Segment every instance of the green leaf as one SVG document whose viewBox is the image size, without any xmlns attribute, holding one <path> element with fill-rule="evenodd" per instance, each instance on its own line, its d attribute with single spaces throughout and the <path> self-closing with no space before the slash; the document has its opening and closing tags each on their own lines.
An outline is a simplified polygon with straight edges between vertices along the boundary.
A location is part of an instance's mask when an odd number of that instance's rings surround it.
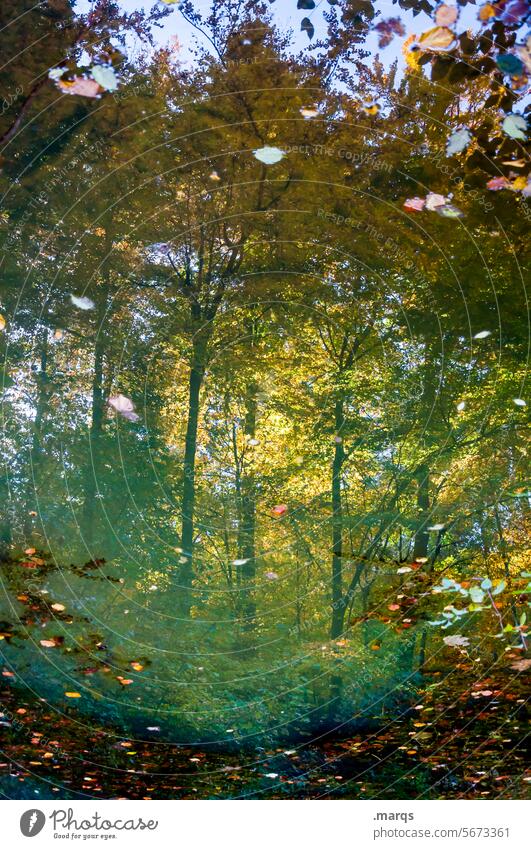
<svg viewBox="0 0 531 849">
<path fill-rule="evenodd" d="M 484 601 L 485 593 L 478 587 L 473 587 L 469 592 L 470 597 L 472 601 L 476 604 L 480 604 Z"/>
<path fill-rule="evenodd" d="M 494 596 L 498 595 L 505 590 L 507 585 L 506 583 L 507 582 L 502 580 L 495 588 L 492 592 L 493 597 Z"/>
</svg>

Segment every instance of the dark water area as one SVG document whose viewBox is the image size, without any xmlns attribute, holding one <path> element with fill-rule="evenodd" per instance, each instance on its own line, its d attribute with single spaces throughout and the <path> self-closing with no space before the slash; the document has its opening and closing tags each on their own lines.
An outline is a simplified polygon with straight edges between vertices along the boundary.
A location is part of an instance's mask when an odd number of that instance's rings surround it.
<svg viewBox="0 0 531 849">
<path fill-rule="evenodd" d="M 0 435 L 0 794 L 14 798 L 524 798 L 531 780 L 524 742 L 529 670 L 530 547 L 528 242 L 531 189 L 527 143 L 528 77 L 531 69 L 528 2 L 438 4 L 400 0 L 393 5 L 345 0 L 336 3 L 194 2 L 89 2 L 7 0 L 0 11 L 0 288 L 1 422 Z"/>
</svg>

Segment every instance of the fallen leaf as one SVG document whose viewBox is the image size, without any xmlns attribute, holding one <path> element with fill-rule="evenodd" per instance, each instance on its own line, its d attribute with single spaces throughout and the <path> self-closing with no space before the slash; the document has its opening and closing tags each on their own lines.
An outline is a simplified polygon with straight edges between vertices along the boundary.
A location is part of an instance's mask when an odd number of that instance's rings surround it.
<svg viewBox="0 0 531 849">
<path fill-rule="evenodd" d="M 435 16 L 435 20 L 438 26 L 444 26 L 442 27 L 450 26 L 456 22 L 460 13 L 457 8 L 443 3 L 436 9 Z"/>
<path fill-rule="evenodd" d="M 399 17 L 392 17 L 381 21 L 374 27 L 375 31 L 379 33 L 378 48 L 383 49 L 389 45 L 393 39 L 395 35 L 402 37 L 404 36 L 406 31 L 403 23 Z"/>
<path fill-rule="evenodd" d="M 430 192 L 426 197 L 425 208 L 430 211 L 436 211 L 440 207 L 444 206 L 447 201 L 444 195 Z"/>
<path fill-rule="evenodd" d="M 510 667 L 515 670 L 520 672 L 527 671 L 531 666 L 531 658 L 525 658 L 527 659 L 522 659 L 514 662 L 510 664 Z"/>
<path fill-rule="evenodd" d="M 499 54 L 496 59 L 496 63 L 502 72 L 514 76 L 520 76 L 524 70 L 524 65 L 520 58 L 510 53 L 505 53 L 503 54 Z"/>
<path fill-rule="evenodd" d="M 472 138 L 470 131 L 466 128 L 463 128 L 452 133 L 447 142 L 446 151 L 448 156 L 451 156 L 461 152 L 468 147 Z"/>
<path fill-rule="evenodd" d="M 469 639 L 461 635 L 454 635 L 452 636 L 447 636 L 443 638 L 443 642 L 448 646 L 452 647 L 469 646 Z"/>
<path fill-rule="evenodd" d="M 254 153 L 255 158 L 267 165 L 277 164 L 285 155 L 283 151 L 275 147 L 266 146 L 255 150 Z"/>
<path fill-rule="evenodd" d="M 525 118 L 518 114 L 511 114 L 506 117 L 502 123 L 502 129 L 510 138 L 526 141 L 527 122 Z"/>
<path fill-rule="evenodd" d="M 422 211 L 424 208 L 426 203 L 425 199 L 419 197 L 415 197 L 406 200 L 403 205 L 404 209 L 409 212 L 413 212 Z"/>
<path fill-rule="evenodd" d="M 455 42 L 455 35 L 451 30 L 444 26 L 438 26 L 422 34 L 419 39 L 419 44 L 422 49 L 438 51 L 447 49 Z"/>
<path fill-rule="evenodd" d="M 141 418 L 134 410 L 134 404 L 129 398 L 121 394 L 110 397 L 108 403 L 114 410 L 130 421 L 137 421 Z"/>
<path fill-rule="evenodd" d="M 102 89 L 98 83 L 93 79 L 82 77 L 76 77 L 72 80 L 65 80 L 59 79 L 56 83 L 58 87 L 64 94 L 75 95 L 92 98 L 99 97 Z"/>
<path fill-rule="evenodd" d="M 314 27 L 309 17 L 305 17 L 301 22 L 301 32 L 306 32 L 310 41 L 313 37 L 315 32 Z"/>
<path fill-rule="evenodd" d="M 112 65 L 96 65 L 91 68 L 91 74 L 93 78 L 99 85 L 103 89 L 110 91 L 114 91 L 118 89 L 118 80 Z"/>
<path fill-rule="evenodd" d="M 496 8 L 492 4 L 488 3 L 480 8 L 478 15 L 479 21 L 486 22 L 492 18 L 496 16 Z"/>
<path fill-rule="evenodd" d="M 70 691 L 63 694 L 68 698 L 81 698 L 81 694 L 78 692 L 74 691 Z"/>
<path fill-rule="evenodd" d="M 95 304 L 92 300 L 87 297 L 83 296 L 76 296 L 71 293 L 70 297 L 72 304 L 80 309 L 85 310 L 91 310 L 95 308 Z"/>
</svg>

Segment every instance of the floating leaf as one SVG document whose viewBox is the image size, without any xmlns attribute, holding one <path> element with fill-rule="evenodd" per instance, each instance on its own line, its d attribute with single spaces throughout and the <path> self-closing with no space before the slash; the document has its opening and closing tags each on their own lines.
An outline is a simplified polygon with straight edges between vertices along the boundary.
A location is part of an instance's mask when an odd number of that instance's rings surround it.
<svg viewBox="0 0 531 849">
<path fill-rule="evenodd" d="M 485 597 L 485 593 L 478 587 L 473 587 L 469 592 L 470 597 L 471 601 L 475 604 L 482 604 Z"/>
<path fill-rule="evenodd" d="M 67 67 L 61 66 L 63 67 L 59 67 L 51 69 L 48 74 L 49 78 L 56 82 L 68 71 Z"/>
<path fill-rule="evenodd" d="M 374 27 L 375 31 L 379 33 L 378 47 L 382 49 L 389 45 L 395 35 L 402 37 L 405 35 L 405 28 L 403 23 L 399 17 L 393 17 L 381 21 Z"/>
<path fill-rule="evenodd" d="M 83 296 L 76 296 L 71 293 L 70 297 L 72 304 L 80 309 L 85 310 L 91 310 L 95 308 L 95 304 L 92 300 L 87 297 Z"/>
<path fill-rule="evenodd" d="M 426 198 L 425 208 L 430 211 L 436 211 L 440 207 L 445 205 L 447 201 L 446 197 L 440 194 L 429 192 Z"/>
<path fill-rule="evenodd" d="M 517 671 L 522 672 L 526 671 L 531 668 L 531 658 L 525 658 L 527 659 L 522 659 L 514 662 L 510 664 L 511 668 Z"/>
<path fill-rule="evenodd" d="M 99 97 L 102 90 L 100 86 L 95 80 L 83 77 L 75 77 L 74 79 L 65 81 L 61 79 L 57 80 L 57 85 L 62 92 L 69 95 L 77 95 L 92 98 Z"/>
<path fill-rule="evenodd" d="M 409 212 L 414 212 L 421 211 L 424 209 L 426 201 L 423 198 L 415 197 L 406 200 L 403 205 L 404 209 Z"/>
<path fill-rule="evenodd" d="M 463 212 L 457 207 L 453 204 L 447 202 L 442 206 L 436 207 L 435 212 L 439 215 L 443 217 L 453 219 L 457 219 L 463 217 Z"/>
<path fill-rule="evenodd" d="M 439 26 L 434 28 L 433 28 L 421 35 L 419 39 L 419 44 L 422 49 L 431 50 L 444 50 L 450 47 L 455 42 L 455 34 L 448 28 L 444 26 Z"/>
<path fill-rule="evenodd" d="M 91 68 L 91 74 L 94 80 L 104 89 L 110 91 L 114 91 L 118 89 L 118 80 L 112 65 L 97 65 Z"/>
<path fill-rule="evenodd" d="M 134 410 L 134 404 L 130 399 L 120 393 L 119 395 L 109 398 L 108 403 L 114 410 L 130 421 L 137 421 L 141 418 Z"/>
<path fill-rule="evenodd" d="M 495 7 L 491 4 L 487 3 L 480 8 L 478 15 L 479 21 L 486 22 L 493 17 L 496 17 L 497 11 Z"/>
<path fill-rule="evenodd" d="M 278 148 L 269 146 L 265 146 L 265 147 L 255 150 L 254 153 L 255 158 L 267 165 L 277 164 L 284 156 L 284 152 Z"/>
<path fill-rule="evenodd" d="M 457 8 L 443 3 L 436 9 L 435 16 L 435 20 L 438 26 L 446 27 L 450 26 L 456 22 L 460 13 Z"/>
<path fill-rule="evenodd" d="M 74 691 L 70 691 L 63 694 L 68 698 L 81 698 L 81 694 L 78 692 Z"/>
<path fill-rule="evenodd" d="M 315 31 L 314 27 L 310 19 L 306 17 L 301 22 L 301 30 L 302 32 L 306 31 L 309 39 L 311 40 L 313 38 Z"/>
<path fill-rule="evenodd" d="M 497 55 L 496 62 L 497 66 L 505 73 L 514 76 L 520 76 L 524 70 L 524 65 L 519 57 L 509 53 Z"/>
<path fill-rule="evenodd" d="M 452 647 L 469 646 L 469 639 L 461 635 L 454 635 L 452 636 L 448 636 L 443 638 L 443 642 L 447 645 Z"/>
<path fill-rule="evenodd" d="M 502 129 L 509 137 L 521 140 L 526 141 L 527 122 L 525 118 L 518 114 L 511 114 L 506 117 L 502 123 Z"/>
<path fill-rule="evenodd" d="M 510 181 L 505 177 L 501 176 L 492 178 L 486 183 L 486 188 L 491 191 L 496 191 L 508 188 L 510 187 Z"/>
<path fill-rule="evenodd" d="M 447 142 L 446 150 L 448 157 L 461 152 L 466 148 L 467 148 L 472 138 L 470 131 L 466 128 L 463 128 L 452 133 Z"/>
<path fill-rule="evenodd" d="M 308 107 L 304 107 L 299 110 L 301 115 L 306 119 L 310 119 L 319 116 L 319 111 L 315 108 Z"/>
</svg>

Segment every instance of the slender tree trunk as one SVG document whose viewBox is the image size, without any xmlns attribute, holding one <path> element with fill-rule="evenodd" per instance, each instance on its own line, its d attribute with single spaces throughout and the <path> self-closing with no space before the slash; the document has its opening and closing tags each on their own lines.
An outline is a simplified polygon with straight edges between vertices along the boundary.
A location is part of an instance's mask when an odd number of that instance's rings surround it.
<svg viewBox="0 0 531 849">
<path fill-rule="evenodd" d="M 48 332 L 45 331 L 41 340 L 40 363 L 40 368 L 37 380 L 38 390 L 36 406 L 36 415 L 34 420 L 32 442 L 30 454 L 30 478 L 26 494 L 26 504 L 24 520 L 24 533 L 25 541 L 29 543 L 33 528 L 30 513 L 35 511 L 37 504 L 38 475 L 42 450 L 42 430 L 48 402 Z"/>
<path fill-rule="evenodd" d="M 92 385 L 92 410 L 89 434 L 89 456 L 86 464 L 85 475 L 83 515 L 83 531 L 86 544 L 90 546 L 94 541 L 95 530 L 94 525 L 98 475 L 104 412 L 103 376 L 105 348 L 102 336 L 98 333 L 94 353 L 94 365 Z"/>
<path fill-rule="evenodd" d="M 240 606 L 244 630 L 253 631 L 255 626 L 256 608 L 253 592 L 256 574 L 256 482 L 252 468 L 244 468 L 240 482 L 240 518 L 238 547 L 240 559 L 244 562 L 240 568 L 241 585 Z M 246 409 L 244 432 L 247 440 L 254 439 L 256 434 L 257 396 L 258 386 L 253 382 L 248 386 L 245 403 Z"/>
<path fill-rule="evenodd" d="M 343 467 L 346 456 L 343 445 L 344 427 L 344 401 L 341 396 L 336 399 L 334 420 L 336 440 L 332 470 L 332 564 L 331 584 L 332 612 L 330 634 L 332 640 L 338 639 L 342 634 L 346 606 L 343 594 L 343 515 L 341 494 L 342 474 Z M 343 688 L 343 680 L 340 671 L 332 674 L 330 678 L 330 690 L 328 710 L 328 723 L 333 724 L 341 701 Z M 340 661 L 336 659 L 335 664 L 339 665 Z"/>
<path fill-rule="evenodd" d="M 200 402 L 200 395 L 206 367 L 205 361 L 207 348 L 207 339 L 195 337 L 193 345 L 193 352 L 189 378 L 188 397 L 188 409 L 183 470 L 182 518 L 181 537 L 182 557 L 186 559 L 179 572 L 179 583 L 181 590 L 181 598 L 180 611 L 182 616 L 188 618 L 190 614 L 192 599 L 192 586 L 193 574 L 196 486 L 196 457 Z"/>
<path fill-rule="evenodd" d="M 337 639 L 341 635 L 343 628 L 344 610 L 342 565 L 343 551 L 343 517 L 341 493 L 342 473 L 343 465 L 346 457 L 342 441 L 344 428 L 344 405 L 343 398 L 337 398 L 335 408 L 335 424 L 336 442 L 332 470 L 332 574 L 331 578 L 332 612 L 330 635 L 332 639 Z"/>
<path fill-rule="evenodd" d="M 417 486 L 417 506 L 419 514 L 419 521 L 415 535 L 414 545 L 413 558 L 427 558 L 428 552 L 429 534 L 427 530 L 430 518 L 430 473 L 429 468 L 426 464 L 422 464 L 417 470 L 416 474 Z"/>
</svg>

